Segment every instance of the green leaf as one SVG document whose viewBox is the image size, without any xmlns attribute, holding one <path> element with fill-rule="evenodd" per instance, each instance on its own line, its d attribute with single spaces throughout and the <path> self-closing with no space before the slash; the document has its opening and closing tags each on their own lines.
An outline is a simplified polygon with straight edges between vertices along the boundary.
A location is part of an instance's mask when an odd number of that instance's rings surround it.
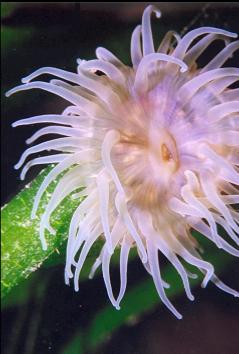
<svg viewBox="0 0 239 354">
<path fill-rule="evenodd" d="M 22 306 L 27 304 L 29 300 L 29 298 L 31 294 L 31 289 L 35 287 L 35 285 L 41 281 L 41 279 L 38 272 L 34 272 L 30 277 L 13 288 L 8 294 L 8 295 L 3 298 L 1 302 L 2 308 L 2 310 L 4 310 L 18 306 Z"/>
<path fill-rule="evenodd" d="M 47 168 L 29 185 L 24 188 L 11 202 L 3 207 L 2 212 L 2 284 L 2 297 L 6 296 L 10 291 L 14 287 L 25 279 L 42 265 L 47 259 L 49 265 L 54 265 L 63 261 L 65 254 L 65 248 L 71 216 L 81 200 L 74 200 L 69 196 L 64 200 L 52 215 L 51 219 L 51 223 L 57 234 L 53 236 L 46 232 L 46 238 L 48 245 L 47 250 L 43 252 L 39 238 L 39 217 L 33 220 L 30 218 L 34 198 L 44 178 L 49 172 L 51 168 Z M 39 211 L 39 215 L 41 215 L 52 191 L 57 182 L 56 180 L 50 186 L 44 196 Z M 102 244 L 100 241 L 95 244 L 90 253 L 88 260 L 94 257 L 98 252 Z M 86 271 L 89 271 L 90 265 L 90 261 L 82 275 L 86 278 Z M 51 255 L 52 260 L 48 261 Z"/>
<path fill-rule="evenodd" d="M 86 352 L 83 350 L 83 346 L 82 343 L 84 342 L 84 338 L 81 332 L 77 332 L 77 335 L 74 336 L 72 340 L 71 339 L 70 344 L 69 342 L 61 353 L 62 354 L 83 354 Z"/>
<path fill-rule="evenodd" d="M 15 10 L 21 6 L 18 2 L 2 2 L 1 5 L 1 18 L 4 18 L 11 15 Z"/>
<path fill-rule="evenodd" d="M 2 51 L 2 55 L 6 55 L 8 54 L 10 50 L 15 50 L 22 46 L 22 45 L 28 41 L 33 37 L 35 29 L 31 28 L 18 28 L 16 29 L 4 26 L 2 26 L 1 29 L 1 35 Z"/>
</svg>

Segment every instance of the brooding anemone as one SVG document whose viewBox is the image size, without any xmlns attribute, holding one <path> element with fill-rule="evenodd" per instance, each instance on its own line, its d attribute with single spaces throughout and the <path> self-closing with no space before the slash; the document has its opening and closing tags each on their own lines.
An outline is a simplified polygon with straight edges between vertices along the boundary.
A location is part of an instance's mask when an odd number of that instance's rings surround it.
<svg viewBox="0 0 239 354">
<path fill-rule="evenodd" d="M 167 32 L 156 52 L 153 43 L 150 18 L 153 11 L 159 18 L 160 12 L 153 6 L 148 6 L 144 12 L 141 26 L 137 26 L 132 34 L 131 45 L 132 67 L 126 66 L 108 50 L 100 47 L 96 50 L 96 60 L 78 60 L 77 74 L 50 67 L 41 68 L 22 80 L 23 84 L 9 91 L 8 96 L 16 92 L 32 89 L 42 89 L 58 95 L 72 104 L 61 113 L 37 116 L 17 121 L 13 126 L 41 123 L 51 123 L 46 127 L 42 128 L 26 142 L 30 144 L 44 135 L 55 134 L 61 136 L 26 149 L 15 168 L 19 169 L 30 155 L 44 151 L 55 150 L 56 154 L 35 158 L 26 163 L 21 174 L 22 180 L 32 165 L 56 163 L 41 185 L 35 198 L 32 214 L 34 219 L 42 196 L 51 182 L 64 172 L 64 176 L 59 181 L 41 218 L 40 237 L 43 248 L 47 247 L 44 235 L 46 229 L 54 235 L 54 230 L 50 224 L 50 216 L 64 198 L 81 187 L 85 187 L 74 197 L 86 197 L 76 209 L 71 219 L 66 256 L 65 279 L 67 284 L 74 277 L 74 288 L 78 291 L 79 275 L 90 248 L 101 237 L 105 242 L 89 276 L 102 264 L 103 277 L 110 300 L 118 310 L 126 288 L 128 255 L 131 248 L 136 247 L 143 264 L 152 277 L 161 299 L 177 318 L 182 317 L 166 296 L 165 290 L 169 285 L 162 279 L 159 262 L 161 252 L 173 265 L 181 277 L 188 299 L 193 300 L 188 279 L 195 276 L 185 268 L 185 262 L 196 267 L 204 274 L 203 287 L 210 281 L 223 290 L 237 297 L 239 293 L 221 282 L 215 274 L 213 265 L 202 259 L 197 241 L 191 234 L 192 229 L 197 230 L 218 247 L 235 256 L 239 256 L 239 250 L 232 243 L 239 244 L 238 232 L 239 214 L 236 210 L 236 205 L 239 201 L 238 187 L 239 183 L 239 133 L 238 129 L 239 115 L 239 89 L 229 87 L 239 79 L 239 69 L 233 67 L 221 68 L 239 47 L 239 40 L 229 43 L 228 38 L 236 38 L 236 34 L 215 28 L 203 27 L 191 31 L 181 38 L 173 31 Z M 116 248 L 120 246 L 120 289 L 117 298 L 113 295 L 109 269 L 111 257 Z M 198 68 L 197 59 L 211 43 L 221 38 L 226 46 L 204 68 Z M 43 74 L 50 74 L 59 78 L 46 82 L 31 80 Z M 224 229 L 230 238 L 229 242 L 220 236 L 218 228 Z"/>
</svg>

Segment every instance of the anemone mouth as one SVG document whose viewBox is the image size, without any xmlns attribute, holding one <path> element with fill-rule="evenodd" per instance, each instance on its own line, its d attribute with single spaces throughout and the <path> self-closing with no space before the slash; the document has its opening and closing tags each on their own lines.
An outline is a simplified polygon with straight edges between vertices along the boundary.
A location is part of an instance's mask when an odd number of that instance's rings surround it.
<svg viewBox="0 0 239 354">
<path fill-rule="evenodd" d="M 172 191 L 172 186 L 175 182 L 180 166 L 180 162 L 175 140 L 164 128 L 159 132 L 149 125 L 149 129 L 144 131 L 143 134 L 136 136 L 120 135 L 119 142 L 113 147 L 111 155 L 113 165 L 120 180 L 123 186 L 129 202 L 140 208 L 160 209 L 163 204 L 167 203 Z"/>
</svg>

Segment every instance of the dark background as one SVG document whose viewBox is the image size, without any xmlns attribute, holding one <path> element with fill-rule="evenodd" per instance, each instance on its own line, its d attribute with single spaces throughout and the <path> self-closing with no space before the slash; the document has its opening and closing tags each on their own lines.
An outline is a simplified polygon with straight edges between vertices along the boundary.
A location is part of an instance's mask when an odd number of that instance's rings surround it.
<svg viewBox="0 0 239 354">
<path fill-rule="evenodd" d="M 17 8 L 2 18 L 2 93 L 20 83 L 20 79 L 39 67 L 46 66 L 53 66 L 75 71 L 77 58 L 91 59 L 95 57 L 94 51 L 97 46 L 103 46 L 109 49 L 122 59 L 125 63 L 130 64 L 129 50 L 131 33 L 135 26 L 140 23 L 143 10 L 147 3 L 18 3 Z M 210 285 L 206 290 L 194 289 L 196 299 L 194 303 L 189 302 L 184 295 L 174 300 L 174 304 L 185 315 L 182 321 L 176 320 L 167 309 L 159 305 L 155 311 L 127 323 L 98 348 L 95 354 L 116 354 L 120 353 L 131 354 L 237 354 L 239 346 L 238 330 L 239 326 L 239 305 L 237 300 Z M 40 271 L 41 278 L 44 279 L 44 286 L 34 284 L 28 302 L 20 306 L 8 306 L 3 312 L 3 336 L 2 347 L 4 354 L 28 354 L 59 353 L 78 328 L 86 326 L 97 311 L 108 301 L 101 276 L 92 282 L 84 282 L 80 294 L 75 294 L 73 289 L 65 286 L 62 279 L 63 264 L 53 269 Z M 10 200 L 25 183 L 19 180 L 19 171 L 14 171 L 13 166 L 18 160 L 25 147 L 25 140 L 37 129 L 33 127 L 12 128 L 11 123 L 18 119 L 44 113 L 60 113 L 67 104 L 50 94 L 33 90 L 17 94 L 7 99 L 2 96 L 2 187 L 2 205 Z M 166 31 L 173 29 L 180 33 L 202 26 L 212 26 L 239 32 L 239 8 L 237 3 L 157 3 L 164 16 L 158 21 L 153 20 L 154 35 L 158 44 Z M 140 262 L 136 260 L 129 267 L 129 288 L 146 276 Z M 231 286 L 238 289 L 238 263 L 234 262 L 221 276 Z M 202 63 L 219 48 L 219 43 L 210 48 L 202 59 Z M 40 169 L 34 168 L 27 177 L 27 181 L 37 175 Z M 36 295 L 43 287 L 45 292 L 40 301 Z M 231 65 L 238 66 L 238 56 L 231 60 Z M 8 30 L 15 30 L 15 39 L 9 37 Z M 117 269 L 112 273 L 117 282 Z"/>
</svg>

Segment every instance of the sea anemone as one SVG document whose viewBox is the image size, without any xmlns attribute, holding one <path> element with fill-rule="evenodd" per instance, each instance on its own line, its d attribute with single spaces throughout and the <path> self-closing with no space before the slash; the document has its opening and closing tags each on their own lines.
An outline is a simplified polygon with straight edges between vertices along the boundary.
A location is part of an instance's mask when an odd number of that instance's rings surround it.
<svg viewBox="0 0 239 354">
<path fill-rule="evenodd" d="M 229 38 L 237 38 L 236 34 L 218 28 L 204 27 L 192 30 L 182 37 L 173 31 L 167 32 L 158 49 L 154 47 L 150 19 L 153 12 L 160 18 L 160 12 L 152 4 L 144 10 L 141 24 L 133 32 L 131 42 L 132 67 L 123 64 L 114 54 L 101 46 L 96 49 L 96 60 L 78 60 L 77 74 L 50 67 L 41 68 L 21 80 L 23 84 L 9 91 L 6 96 L 29 89 L 41 89 L 55 94 L 72 103 L 62 113 L 36 116 L 15 122 L 12 126 L 46 123 L 51 124 L 39 130 L 28 140 L 29 145 L 46 134 L 56 134 L 61 137 L 41 143 L 25 150 L 15 168 L 20 168 L 31 154 L 53 150 L 57 153 L 34 158 L 26 163 L 21 173 L 22 180 L 30 167 L 41 164 L 56 164 L 40 186 L 34 201 L 31 218 L 35 218 L 40 201 L 48 186 L 60 175 L 60 179 L 41 217 L 40 226 L 40 239 L 44 250 L 47 246 L 44 234 L 47 229 L 51 234 L 55 232 L 50 223 L 50 216 L 65 197 L 75 191 L 74 198 L 86 198 L 76 209 L 71 218 L 66 255 L 65 280 L 67 284 L 74 278 L 74 288 L 78 292 L 80 271 L 92 246 L 98 239 L 104 239 L 104 245 L 92 268 L 90 278 L 101 264 L 105 284 L 110 301 L 118 309 L 126 289 L 128 256 L 131 248 L 136 247 L 143 265 L 152 277 L 161 300 L 177 318 L 183 318 L 167 297 L 164 289 L 170 286 L 162 279 L 159 261 L 162 253 L 176 269 L 181 278 L 188 298 L 194 300 L 188 279 L 195 276 L 185 267 L 186 263 L 198 268 L 204 275 L 202 286 L 206 286 L 210 280 L 222 290 L 237 297 L 239 293 L 223 283 L 215 274 L 213 265 L 201 258 L 202 249 L 192 233 L 192 229 L 198 231 L 217 246 L 234 256 L 239 256 L 238 244 L 239 216 L 235 205 L 239 202 L 238 186 L 239 182 L 239 99 L 239 89 L 230 87 L 239 79 L 239 69 L 234 67 L 222 67 L 239 47 L 239 41 L 229 42 Z M 117 298 L 113 294 L 109 270 L 111 257 L 117 247 L 120 247 L 120 289 Z M 219 39 L 223 40 L 226 46 L 202 68 L 198 67 L 198 58 L 212 42 Z M 59 78 L 46 82 L 32 80 L 43 74 L 49 74 Z M 227 232 L 227 240 L 219 234 Z"/>
</svg>

